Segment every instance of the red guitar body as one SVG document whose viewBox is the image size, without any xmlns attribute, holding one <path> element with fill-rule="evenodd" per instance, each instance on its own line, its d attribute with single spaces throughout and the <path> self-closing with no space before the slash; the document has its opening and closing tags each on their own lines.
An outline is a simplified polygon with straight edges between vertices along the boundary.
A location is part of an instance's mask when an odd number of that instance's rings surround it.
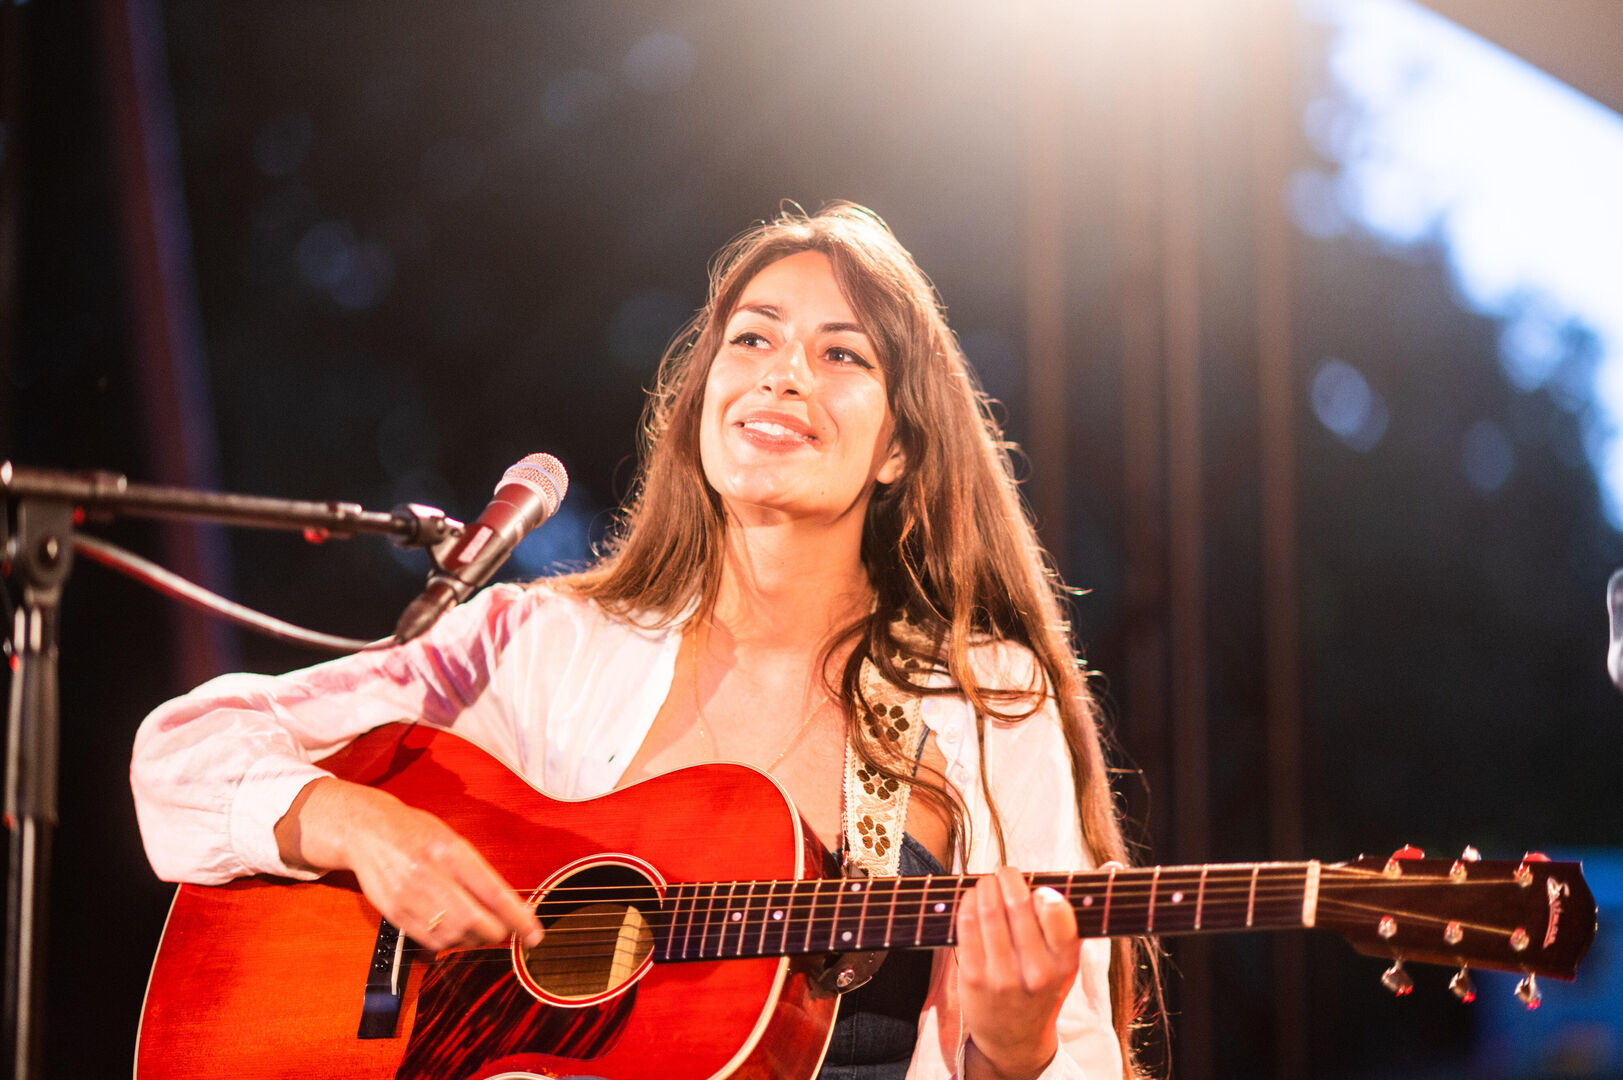
<svg viewBox="0 0 1623 1080">
<path fill-rule="evenodd" d="M 821 1064 L 838 1001 L 812 984 L 806 959 L 781 957 L 652 964 L 639 980 L 610 1000 L 578 1008 L 544 1004 L 520 985 L 506 948 L 414 957 L 391 1037 L 359 1038 L 363 999 L 381 920 L 348 874 L 332 874 L 312 883 L 253 877 L 222 886 L 180 886 L 150 978 L 136 1054 L 137 1079 L 339 1077 L 349 1080 L 476 1080 L 497 1077 L 601 1077 L 609 1080 L 812 1077 Z M 743 766 L 717 765 L 673 773 L 591 801 L 559 801 L 542 794 L 474 745 L 424 726 L 390 725 L 369 733 L 323 764 L 344 778 L 378 787 L 440 816 L 469 840 L 517 890 L 533 890 L 572 862 L 618 852 L 648 863 L 665 880 L 810 878 L 822 875 L 822 849 L 773 780 Z"/>
</svg>

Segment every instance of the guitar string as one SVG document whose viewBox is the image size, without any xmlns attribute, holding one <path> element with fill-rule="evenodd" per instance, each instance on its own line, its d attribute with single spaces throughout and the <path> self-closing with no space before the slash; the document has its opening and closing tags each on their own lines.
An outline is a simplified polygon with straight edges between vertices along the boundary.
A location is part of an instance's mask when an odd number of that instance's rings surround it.
<svg viewBox="0 0 1623 1080">
<path fill-rule="evenodd" d="M 690 895 L 673 895 L 649 905 L 649 910 L 674 924 L 714 927 L 718 921 L 729 927 L 748 921 L 754 925 L 778 926 L 783 920 L 766 920 L 766 913 L 781 909 L 792 925 L 851 917 L 851 910 L 836 913 L 835 894 L 825 891 L 788 896 L 755 895 L 733 896 L 696 891 Z M 1190 904 L 1187 894 L 1180 903 L 1171 899 L 1180 889 L 1165 890 L 1166 901 L 1154 904 L 1154 913 L 1174 922 L 1197 904 L 1209 907 L 1204 920 L 1212 924 L 1236 913 L 1219 910 L 1225 905 L 1235 907 L 1242 900 L 1258 910 L 1284 904 L 1294 907 L 1302 899 L 1303 887 L 1289 883 L 1252 890 L 1248 886 L 1214 887 L 1209 887 Z M 871 919 L 919 920 L 921 907 L 930 903 L 955 906 L 965 889 L 947 883 L 954 879 L 934 879 L 938 884 L 907 888 L 869 890 L 870 906 L 879 898 Z M 1423 919 L 1442 925 L 1454 920 L 1421 911 L 1360 903 L 1335 897 L 1336 883 L 1322 884 L 1317 912 L 1328 916 L 1340 912 L 1378 912 L 1411 921 Z M 1110 914 L 1119 919 L 1151 914 L 1150 890 L 1123 888 L 1110 892 Z M 550 935 L 618 931 L 624 918 L 615 912 L 596 916 L 574 916 L 570 925 L 549 929 Z M 1089 910 L 1089 895 L 1070 901 L 1080 914 Z M 837 900 L 858 903 L 855 893 L 840 892 Z M 946 913 L 924 911 L 925 918 Z M 559 903 L 550 896 L 540 904 Z M 1362 887 L 1386 882 L 1364 881 Z M 1451 890 L 1468 883 L 1454 883 Z"/>
<path fill-rule="evenodd" d="M 889 882 L 902 882 L 901 890 L 942 888 L 946 882 L 972 883 L 987 875 L 969 874 L 874 879 L 854 878 L 749 879 L 667 883 L 666 895 L 679 889 L 724 890 L 729 888 L 794 886 L 806 891 L 833 882 L 849 883 L 860 882 L 881 886 Z M 1515 884 L 1509 880 L 1470 879 L 1454 882 L 1446 874 L 1426 877 L 1411 875 L 1396 879 L 1358 874 L 1344 881 L 1342 872 L 1322 868 L 1319 887 L 1398 888 L 1446 886 L 1450 889 L 1487 886 L 1504 887 Z M 1116 896 L 1181 887 L 1199 887 L 1199 872 L 1160 875 L 1151 881 L 1148 869 L 1118 872 L 1113 889 Z M 1030 887 L 1104 888 L 1109 880 L 1106 872 L 1094 871 L 1024 873 L 1022 877 Z M 546 891 L 543 900 L 575 893 L 607 899 L 658 890 L 652 882 L 621 885 L 560 886 Z M 1250 872 L 1212 871 L 1206 876 L 1208 897 L 1226 890 L 1242 894 L 1250 890 Z M 1306 868 L 1272 872 L 1258 879 L 1258 896 L 1268 889 L 1300 892 Z M 535 889 L 512 891 L 525 900 L 537 893 Z M 1290 876 L 1291 880 L 1279 881 L 1282 873 Z"/>
<path fill-rule="evenodd" d="M 841 948 L 832 935 L 838 924 L 830 918 L 813 915 L 760 925 L 729 921 L 718 924 L 713 921 L 683 931 L 679 924 L 653 928 L 666 930 L 666 957 L 679 959 L 676 937 L 697 938 L 684 943 L 701 958 L 713 947 L 718 959 L 728 950 L 726 940 L 737 930 L 740 944 L 734 948 L 734 955 L 781 955 L 798 952 L 824 952 Z M 569 942 L 567 953 L 555 946 L 544 953 L 550 967 L 560 960 L 599 958 L 611 955 L 627 936 L 623 926 L 616 926 L 613 933 L 608 933 L 609 927 L 601 927 L 594 931 L 598 936 L 588 940 L 575 938 Z M 1344 902 L 1328 903 L 1337 916 L 1392 914 L 1413 925 L 1429 928 L 1445 926 L 1452 920 L 1424 913 L 1398 911 Z M 1509 937 L 1510 929 L 1460 920 L 1461 927 L 1473 933 Z M 1239 932 L 1250 928 L 1215 921 L 1206 927 L 1213 932 Z M 463 953 L 501 951 L 505 959 L 511 944 L 470 947 Z M 797 937 L 804 943 L 808 937 L 816 938 L 816 945 L 803 945 L 798 949 L 782 949 L 781 942 Z M 776 937 L 780 944 L 779 949 L 760 952 L 762 938 Z M 905 947 L 910 943 L 905 932 L 892 938 L 892 947 Z M 945 920 L 950 935 L 953 923 L 938 916 L 931 924 L 932 929 Z M 554 939 L 567 932 L 567 928 L 555 928 L 547 932 Z M 915 928 L 912 945 L 925 948 L 918 940 L 923 932 Z M 1121 913 L 1125 916 L 1142 913 L 1143 909 L 1127 908 Z M 831 942 L 824 946 L 820 934 L 826 928 Z M 1285 928 L 1276 926 L 1261 926 L 1258 931 Z M 919 915 L 914 911 L 907 917 L 915 921 Z M 753 935 L 756 943 L 753 949 L 748 942 Z M 1128 936 L 1133 932 L 1125 930 L 1119 936 Z M 1178 930 L 1164 931 L 1176 934 Z"/>
<path fill-rule="evenodd" d="M 684 921 L 681 913 L 658 912 L 667 929 L 680 934 L 685 921 L 693 933 L 730 932 L 744 926 L 755 932 L 784 926 L 795 927 L 823 924 L 832 928 L 850 923 L 850 917 L 842 918 L 830 912 L 786 913 L 782 919 L 746 918 L 750 914 L 759 915 L 774 909 L 764 908 L 748 912 L 735 908 L 702 914 Z M 1484 933 L 1509 933 L 1509 928 L 1463 919 L 1455 919 L 1427 912 L 1406 910 L 1342 900 L 1328 900 L 1318 904 L 1318 913 L 1342 917 L 1353 915 L 1385 915 L 1423 925 L 1458 923 L 1462 928 Z M 546 931 L 549 936 L 607 933 L 613 939 L 624 931 L 624 920 L 617 917 L 596 924 L 555 926 Z M 920 922 L 921 914 L 917 906 L 905 911 L 899 909 L 894 920 L 882 907 L 869 917 L 875 927 L 883 921 Z M 1128 903 L 1110 908 L 1112 919 L 1150 914 L 1148 905 Z M 1203 922 L 1215 926 L 1223 926 L 1238 913 L 1232 909 L 1226 912 L 1206 912 Z M 1181 928 L 1180 911 L 1158 910 L 1158 914 L 1167 915 L 1171 929 Z M 950 918 L 947 911 L 934 912 L 927 909 L 921 913 L 924 920 Z M 1297 902 L 1293 898 L 1285 902 L 1289 911 L 1298 911 Z M 1270 909 L 1283 901 L 1275 899 L 1266 902 Z M 869 920 L 859 919 L 859 925 Z"/>
<path fill-rule="evenodd" d="M 702 954 L 713 936 L 720 951 L 728 933 L 737 927 L 741 937 L 778 935 L 780 942 L 792 933 L 804 938 L 826 925 L 832 938 L 838 916 L 827 902 L 836 896 L 843 902 L 857 895 L 842 888 L 838 894 L 820 886 L 852 879 L 827 878 L 718 883 L 678 883 L 650 907 L 673 932 L 700 939 L 692 947 Z M 1410 874 L 1397 879 L 1360 869 L 1326 868 L 1320 885 L 1319 914 L 1327 918 L 1379 914 L 1430 927 L 1457 921 L 1477 934 L 1504 935 L 1510 931 L 1426 913 L 1342 900 L 1333 895 L 1338 888 L 1373 890 L 1446 884 L 1450 892 L 1471 885 L 1508 885 L 1508 881 L 1478 879 L 1454 882 L 1445 875 Z M 972 877 L 943 875 L 938 877 L 877 879 L 904 883 L 891 890 L 868 888 L 868 895 L 880 897 L 871 918 L 876 926 L 881 918 L 904 924 L 900 939 L 906 940 L 905 923 L 941 918 L 946 912 L 919 911 L 934 898 L 937 904 L 956 903 Z M 1306 877 L 1305 866 L 1269 867 L 1271 883 L 1258 882 L 1253 891 L 1250 871 L 1208 871 L 1205 891 L 1199 902 L 1220 906 L 1244 896 L 1254 908 L 1299 901 L 1306 881 L 1279 881 L 1280 874 Z M 1198 877 L 1183 871 L 1161 875 L 1158 882 L 1145 883 L 1140 869 L 1133 879 L 1120 876 L 1110 885 L 1111 921 L 1136 922 L 1137 916 L 1150 914 L 1152 905 L 1140 902 L 1159 889 L 1168 901 L 1153 906 L 1172 926 L 1193 904 L 1172 905 L 1179 884 L 1198 885 Z M 577 916 L 569 926 L 549 928 L 551 938 L 568 937 L 574 947 L 596 945 L 578 935 L 607 933 L 605 942 L 619 942 L 623 918 L 612 914 L 599 926 Z M 541 904 L 557 903 L 559 894 L 579 892 L 602 898 L 605 893 L 636 893 L 640 899 L 653 888 L 647 884 L 622 886 L 562 886 L 547 893 Z M 1204 920 L 1212 930 L 1223 930 L 1224 911 L 1211 911 Z M 1089 871 L 1091 895 L 1100 894 L 1098 871 Z M 786 911 L 785 919 L 768 921 L 764 914 L 775 909 Z M 1026 874 L 1027 881 L 1044 878 L 1057 882 L 1058 874 Z M 790 896 L 771 896 L 770 889 L 790 885 Z M 802 912 L 799 908 L 809 898 L 813 909 Z M 769 892 L 752 895 L 765 883 Z M 721 895 L 730 886 L 734 895 Z M 742 885 L 746 895 L 736 895 Z"/>
<path fill-rule="evenodd" d="M 1206 867 L 1194 866 L 1162 867 L 1158 878 L 1153 867 L 1133 867 L 1112 872 L 1101 870 L 1053 871 L 1028 871 L 1020 876 L 1029 883 L 1048 884 L 1062 879 L 1075 885 L 1104 884 L 1113 878 L 1120 888 L 1159 885 L 1180 881 L 1198 881 L 1204 872 L 1209 886 L 1224 881 L 1241 883 L 1240 888 L 1247 889 L 1253 872 L 1250 866 L 1225 864 Z M 1516 884 L 1508 871 L 1505 877 L 1492 877 L 1479 873 L 1456 882 L 1446 873 L 1424 874 L 1408 873 L 1392 878 L 1378 871 L 1320 864 L 1320 884 L 1341 880 L 1344 884 L 1384 888 L 1447 885 L 1451 887 Z M 837 877 L 717 880 L 667 883 L 666 888 L 783 885 L 809 886 L 834 882 L 914 883 L 979 880 L 984 874 L 945 874 L 867 879 Z M 1306 863 L 1255 864 L 1259 872 L 1258 881 L 1279 884 L 1281 878 L 1303 876 L 1309 871 Z M 623 885 L 562 885 L 548 891 L 548 895 L 574 891 L 599 894 L 646 890 L 658 887 L 647 881 Z M 537 890 L 513 890 L 523 897 Z"/>
<path fill-rule="evenodd" d="M 852 947 L 815 938 L 814 943 L 806 943 L 803 932 L 799 946 L 784 947 L 781 935 L 779 948 L 761 949 L 759 938 L 753 948 L 746 938 L 729 951 L 724 935 L 704 934 L 699 941 L 687 943 L 695 955 L 686 958 L 672 941 L 665 942 L 663 960 L 674 963 L 688 958 L 697 961 L 823 953 Z M 581 974 L 601 969 L 601 961 L 615 954 L 622 940 L 610 939 L 615 947 L 596 949 L 575 948 L 567 954 L 552 950 L 541 957 L 548 971 L 558 975 Z M 1500 966 L 1506 970 L 1543 968 L 1540 964 L 1528 963 L 1540 957 L 1510 957 L 1500 960 L 1483 957 L 1481 944 L 1476 942 L 1472 947 L 1459 950 L 1460 955 L 1470 954 L 1470 961 L 1482 967 Z M 484 946 L 451 952 L 454 958 L 466 963 L 511 962 L 510 946 Z M 926 946 L 916 940 L 912 942 L 894 939 L 889 948 L 921 948 L 950 947 L 956 943 L 951 940 Z M 1243 931 L 1244 927 L 1211 927 L 1212 932 Z M 566 961 L 600 961 L 582 966 L 566 966 Z M 649 952 L 657 952 L 660 947 L 656 943 Z M 1410 948 L 1417 947 L 1412 943 L 1404 943 Z"/>
<path fill-rule="evenodd" d="M 672 942 L 664 942 L 663 955 L 656 941 L 638 962 L 650 956 L 657 962 L 711 962 L 734 959 L 751 959 L 848 951 L 854 947 L 849 943 L 823 942 L 814 926 L 812 942 L 806 944 L 803 932 L 799 943 L 778 946 L 762 948 L 758 937 L 753 945 L 746 939 L 730 948 L 724 936 L 709 934 L 689 945 L 693 955 L 687 955 Z M 605 940 L 600 948 L 590 948 L 581 943 L 567 953 L 555 950 L 538 957 L 549 976 L 563 978 L 588 975 L 601 976 L 603 962 L 617 954 L 623 942 L 619 938 Z M 1534 962 L 1542 958 L 1507 954 L 1502 959 L 1485 955 L 1481 942 L 1468 947 L 1451 946 L 1460 960 L 1485 969 L 1544 972 L 1558 969 Z M 443 952 L 440 958 L 468 964 L 513 963 L 510 946 L 484 946 Z M 954 947 L 956 943 L 954 934 L 947 940 L 927 945 L 915 940 L 893 940 L 889 946 L 869 944 L 868 948 L 912 949 Z M 1245 926 L 1209 927 L 1212 933 L 1244 932 Z M 1396 948 L 1418 948 L 1414 943 L 1405 943 Z"/>
</svg>

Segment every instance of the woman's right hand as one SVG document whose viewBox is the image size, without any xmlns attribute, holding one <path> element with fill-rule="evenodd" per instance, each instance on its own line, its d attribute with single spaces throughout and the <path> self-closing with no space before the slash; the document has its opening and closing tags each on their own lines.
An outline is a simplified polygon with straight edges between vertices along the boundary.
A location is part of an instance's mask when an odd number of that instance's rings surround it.
<svg viewBox="0 0 1623 1080">
<path fill-rule="evenodd" d="M 527 945 L 539 944 L 543 932 L 533 912 L 469 842 L 434 815 L 409 806 L 384 791 L 326 776 L 305 785 L 276 826 L 275 833 L 284 862 L 320 870 L 347 869 L 355 874 L 364 895 L 388 921 L 421 944 L 436 950 L 498 942 L 515 933 Z"/>
</svg>

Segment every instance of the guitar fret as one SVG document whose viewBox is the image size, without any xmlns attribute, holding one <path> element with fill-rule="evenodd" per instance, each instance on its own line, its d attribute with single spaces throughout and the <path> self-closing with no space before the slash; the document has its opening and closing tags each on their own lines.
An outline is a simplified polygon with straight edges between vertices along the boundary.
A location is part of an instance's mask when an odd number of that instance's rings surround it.
<svg viewBox="0 0 1623 1080">
<path fill-rule="evenodd" d="M 923 881 L 918 902 L 918 911 L 913 944 L 917 946 L 923 945 L 922 938 L 923 922 L 925 913 L 927 909 L 927 899 L 933 876 L 927 875 L 921 880 Z"/>
<path fill-rule="evenodd" d="M 780 943 L 780 953 L 788 954 L 788 937 L 790 926 L 793 920 L 795 901 L 799 891 L 798 884 L 791 882 L 785 887 L 788 894 L 784 909 L 784 916 L 782 920 L 782 931 Z"/>
<path fill-rule="evenodd" d="M 757 883 L 752 881 L 745 893 L 741 909 L 735 909 L 731 916 L 732 920 L 738 924 L 739 930 L 738 940 L 735 946 L 734 957 L 743 956 L 744 941 L 749 925 L 752 906 L 751 902 Z"/>
<path fill-rule="evenodd" d="M 866 945 L 866 918 L 872 891 L 872 880 L 861 883 L 860 888 L 863 897 L 861 907 L 859 911 L 856 935 L 856 947 L 861 948 Z"/>
<path fill-rule="evenodd" d="M 1202 927 L 1203 908 L 1206 885 L 1209 869 L 1209 865 L 1203 864 L 1201 868 L 1195 912 L 1194 930 L 1199 931 Z"/>
<path fill-rule="evenodd" d="M 1110 911 L 1112 900 L 1113 888 L 1118 869 L 1112 866 L 1107 879 L 1103 907 L 1103 911 L 1101 923 L 1101 936 L 1109 936 Z"/>
<path fill-rule="evenodd" d="M 828 947 L 829 951 L 834 951 L 836 947 L 836 939 L 839 929 L 839 918 L 840 910 L 845 894 L 843 879 L 839 880 L 836 891 L 835 902 L 830 920 Z"/>
<path fill-rule="evenodd" d="M 1245 926 L 1249 928 L 1253 927 L 1257 884 L 1260 867 L 1254 864 L 1251 871 Z"/>
<path fill-rule="evenodd" d="M 716 941 L 712 944 L 706 935 L 706 944 L 708 955 L 714 958 L 720 958 L 724 955 L 725 941 L 728 925 L 728 919 L 732 901 L 732 895 L 737 885 L 736 881 L 724 883 L 725 893 L 720 896 L 719 910 L 713 910 L 715 917 L 712 925 L 707 927 L 707 931 L 713 929 L 716 935 Z"/>
<path fill-rule="evenodd" d="M 767 929 L 771 922 L 772 898 L 773 891 L 776 887 L 776 883 L 769 882 L 763 897 L 763 906 L 760 915 L 760 931 L 755 951 L 755 955 L 765 955 L 765 938 Z"/>
<path fill-rule="evenodd" d="M 958 895 L 964 884 L 963 877 L 947 878 L 926 877 L 921 903 L 915 944 L 934 946 L 954 944 L 953 912 Z"/>
<path fill-rule="evenodd" d="M 1155 908 L 1161 870 L 1161 866 L 1156 866 L 1153 871 L 1149 896 L 1146 929 L 1146 934 L 1153 933 L 1155 921 Z"/>
<path fill-rule="evenodd" d="M 784 882 L 771 882 L 763 899 L 764 905 L 762 913 L 760 934 L 757 949 L 757 955 L 767 955 L 766 935 L 769 928 L 775 922 L 787 923 L 784 910 L 775 901 L 776 895 Z"/>
<path fill-rule="evenodd" d="M 1309 861 L 1304 883 L 1302 907 L 1302 925 L 1307 928 L 1312 928 L 1316 922 L 1321 866 L 1318 860 Z"/>
<path fill-rule="evenodd" d="M 715 954 L 710 952 L 709 936 L 714 927 L 715 919 L 715 905 L 719 889 L 716 885 L 712 884 L 707 901 L 703 927 L 700 937 L 700 946 L 697 954 L 700 959 L 719 955 L 719 948 Z"/>
<path fill-rule="evenodd" d="M 693 922 L 697 912 L 697 904 L 698 886 L 695 882 L 690 888 L 691 892 L 687 908 L 687 926 L 684 936 L 682 952 L 682 959 L 688 959 L 693 927 Z"/>
<path fill-rule="evenodd" d="M 886 923 L 883 945 L 887 949 L 891 947 L 893 929 L 900 895 L 902 881 L 898 879 L 890 882 L 890 907 Z"/>
<path fill-rule="evenodd" d="M 822 879 L 813 882 L 808 901 L 808 911 L 806 917 L 806 932 L 802 952 L 811 953 L 811 937 L 815 920 L 819 892 L 823 883 Z"/>
<path fill-rule="evenodd" d="M 726 938 L 734 910 L 735 896 L 738 885 L 738 881 L 728 883 L 726 893 L 720 905 L 719 922 L 716 928 L 717 936 L 713 955 L 718 958 L 725 956 Z"/>
<path fill-rule="evenodd" d="M 727 934 L 727 899 L 732 893 L 733 882 L 717 882 L 716 894 L 709 907 L 709 913 L 704 920 L 704 947 L 700 953 L 701 957 L 721 958 L 721 948 Z M 716 940 L 710 940 L 711 934 L 716 934 Z"/>
</svg>

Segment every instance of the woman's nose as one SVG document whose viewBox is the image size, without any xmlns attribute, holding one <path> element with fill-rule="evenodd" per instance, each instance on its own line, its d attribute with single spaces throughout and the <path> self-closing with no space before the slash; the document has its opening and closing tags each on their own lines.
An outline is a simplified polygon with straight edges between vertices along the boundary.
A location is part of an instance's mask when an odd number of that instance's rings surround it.
<svg viewBox="0 0 1623 1080">
<path fill-rule="evenodd" d="M 805 346 L 797 340 L 790 340 L 774 352 L 762 376 L 762 387 L 772 393 L 798 393 L 802 391 L 809 372 L 809 368 Z"/>
</svg>

